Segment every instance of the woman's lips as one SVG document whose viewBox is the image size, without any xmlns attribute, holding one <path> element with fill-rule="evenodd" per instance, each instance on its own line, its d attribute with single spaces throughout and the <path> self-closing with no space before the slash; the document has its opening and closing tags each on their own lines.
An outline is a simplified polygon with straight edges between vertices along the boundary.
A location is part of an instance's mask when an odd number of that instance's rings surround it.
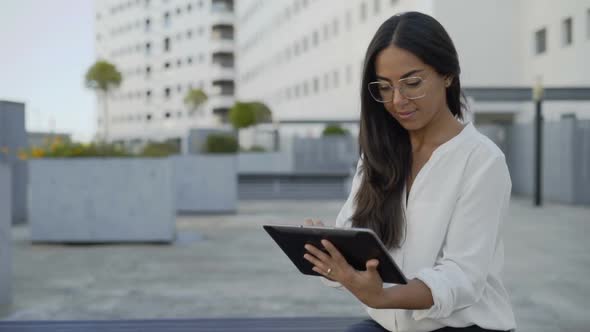
<svg viewBox="0 0 590 332">
<path fill-rule="evenodd" d="M 404 113 L 398 112 L 397 115 L 402 119 L 408 119 L 413 117 L 416 112 L 417 111 L 414 111 L 410 112 L 402 112 Z"/>
</svg>

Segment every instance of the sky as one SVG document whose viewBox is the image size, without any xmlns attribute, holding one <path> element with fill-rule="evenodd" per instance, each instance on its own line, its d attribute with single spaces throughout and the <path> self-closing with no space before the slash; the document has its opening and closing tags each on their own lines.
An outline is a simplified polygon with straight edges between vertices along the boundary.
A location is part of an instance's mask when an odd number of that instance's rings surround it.
<svg viewBox="0 0 590 332">
<path fill-rule="evenodd" d="M 26 126 L 28 131 L 47 131 L 66 132 L 72 134 L 75 140 L 89 141 L 95 133 L 95 93 L 84 86 L 83 79 L 86 71 L 95 62 L 94 41 L 94 5 L 92 0 L 0 0 L 0 100 L 24 102 L 26 111 Z"/>
</svg>

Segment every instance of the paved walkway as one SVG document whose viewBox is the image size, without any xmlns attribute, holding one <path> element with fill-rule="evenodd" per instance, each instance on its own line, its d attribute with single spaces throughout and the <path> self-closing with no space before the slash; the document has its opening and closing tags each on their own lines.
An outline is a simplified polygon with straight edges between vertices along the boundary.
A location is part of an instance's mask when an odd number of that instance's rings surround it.
<svg viewBox="0 0 590 332">
<path fill-rule="evenodd" d="M 363 314 L 361 306 L 348 293 L 324 287 L 316 278 L 300 275 L 260 226 L 265 223 L 299 224 L 306 217 L 317 217 L 329 222 L 334 219 L 342 203 L 334 201 L 313 201 L 309 202 L 243 202 L 236 216 L 185 216 L 177 218 L 178 239 L 174 245 L 104 245 L 82 246 L 60 245 L 31 245 L 28 241 L 28 229 L 22 226 L 13 228 L 14 249 L 14 303 L 7 319 L 114 319 L 155 318 L 340 316 L 358 316 Z M 590 324 L 590 240 L 590 208 L 547 205 L 541 209 L 533 208 L 529 200 L 513 199 L 505 231 L 506 257 L 505 279 L 513 300 L 520 331 L 588 331 Z"/>
</svg>

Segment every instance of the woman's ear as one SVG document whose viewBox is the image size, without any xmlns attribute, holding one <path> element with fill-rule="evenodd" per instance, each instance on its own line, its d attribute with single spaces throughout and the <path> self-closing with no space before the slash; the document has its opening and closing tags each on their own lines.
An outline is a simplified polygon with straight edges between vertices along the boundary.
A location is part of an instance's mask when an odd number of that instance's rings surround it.
<svg viewBox="0 0 590 332">
<path fill-rule="evenodd" d="M 452 83 L 453 77 L 451 76 L 446 76 L 444 80 L 445 87 L 448 88 Z"/>
</svg>

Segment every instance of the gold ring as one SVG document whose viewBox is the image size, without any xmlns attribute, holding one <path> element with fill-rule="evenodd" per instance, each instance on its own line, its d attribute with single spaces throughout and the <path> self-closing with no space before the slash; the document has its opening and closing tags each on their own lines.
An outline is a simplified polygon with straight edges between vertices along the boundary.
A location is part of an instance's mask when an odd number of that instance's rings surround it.
<svg viewBox="0 0 590 332">
<path fill-rule="evenodd" d="M 329 267 L 326 273 L 328 275 L 330 275 L 332 271 L 331 267 L 330 269 Z"/>
</svg>

